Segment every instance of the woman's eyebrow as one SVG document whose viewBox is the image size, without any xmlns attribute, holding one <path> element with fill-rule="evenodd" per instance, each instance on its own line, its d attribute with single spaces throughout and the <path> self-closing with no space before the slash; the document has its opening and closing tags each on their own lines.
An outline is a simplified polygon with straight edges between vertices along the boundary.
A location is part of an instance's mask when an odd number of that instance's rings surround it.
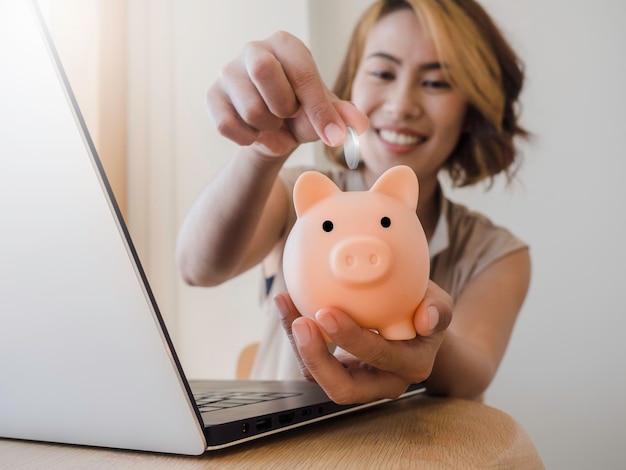
<svg viewBox="0 0 626 470">
<path fill-rule="evenodd" d="M 397 64 L 401 64 L 401 60 L 390 54 L 383 52 L 375 52 L 366 57 L 368 58 L 380 58 L 393 62 Z"/>
<path fill-rule="evenodd" d="M 371 54 L 366 58 L 381 58 L 390 61 L 399 65 L 403 62 L 400 59 L 390 54 L 383 52 L 376 52 Z M 437 61 L 433 62 L 429 62 L 419 65 L 418 69 L 423 72 L 428 71 L 435 70 L 439 70 L 443 68 L 442 64 Z"/>
<path fill-rule="evenodd" d="M 442 64 L 439 62 L 431 62 L 429 63 L 421 64 L 418 68 L 422 71 L 439 70 L 443 68 Z"/>
</svg>

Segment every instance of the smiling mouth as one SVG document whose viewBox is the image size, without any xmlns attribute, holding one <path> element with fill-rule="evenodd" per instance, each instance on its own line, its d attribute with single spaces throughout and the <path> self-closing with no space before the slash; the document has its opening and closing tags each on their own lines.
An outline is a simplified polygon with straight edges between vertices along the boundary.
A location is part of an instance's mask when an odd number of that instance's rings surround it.
<svg viewBox="0 0 626 470">
<path fill-rule="evenodd" d="M 394 131 L 381 129 L 378 133 L 382 140 L 394 145 L 416 145 L 422 143 L 427 139 L 425 137 L 402 133 L 399 133 Z"/>
</svg>

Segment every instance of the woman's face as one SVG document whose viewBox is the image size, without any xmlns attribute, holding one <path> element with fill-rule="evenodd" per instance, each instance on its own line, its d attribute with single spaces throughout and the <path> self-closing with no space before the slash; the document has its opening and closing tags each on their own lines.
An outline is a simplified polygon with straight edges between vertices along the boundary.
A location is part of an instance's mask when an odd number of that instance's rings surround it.
<svg viewBox="0 0 626 470">
<path fill-rule="evenodd" d="M 436 179 L 438 171 L 453 150 L 463 129 L 467 105 L 465 99 L 453 89 L 445 78 L 434 45 L 412 10 L 395 11 L 383 17 L 375 24 L 366 41 L 363 55 L 354 79 L 351 98 L 356 107 L 369 116 L 371 127 L 360 137 L 361 155 L 370 179 L 374 179 L 387 169 L 398 164 L 404 164 L 413 168 L 421 182 L 427 179 Z"/>
</svg>

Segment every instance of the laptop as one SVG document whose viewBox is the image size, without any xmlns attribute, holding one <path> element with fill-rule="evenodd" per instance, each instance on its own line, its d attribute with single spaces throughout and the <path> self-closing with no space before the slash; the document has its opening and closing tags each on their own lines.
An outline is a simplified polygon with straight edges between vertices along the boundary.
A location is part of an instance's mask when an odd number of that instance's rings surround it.
<svg viewBox="0 0 626 470">
<path fill-rule="evenodd" d="M 29 0 L 3 0 L 0 4 L 0 276 L 0 437 L 7 438 L 190 455 L 197 455 L 386 402 L 344 406 L 333 403 L 318 385 L 305 381 L 187 381 L 140 262 L 36 3 Z M 423 392 L 424 384 L 415 384 L 403 397 Z"/>
</svg>

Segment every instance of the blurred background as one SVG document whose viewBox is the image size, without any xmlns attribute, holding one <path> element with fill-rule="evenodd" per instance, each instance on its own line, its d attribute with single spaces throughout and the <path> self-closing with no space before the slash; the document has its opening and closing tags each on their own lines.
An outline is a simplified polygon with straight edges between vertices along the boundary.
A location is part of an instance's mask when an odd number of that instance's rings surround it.
<svg viewBox="0 0 626 470">
<path fill-rule="evenodd" d="M 621 49 L 626 42 L 626 4 L 619 0 L 527 0 L 523 2 L 484 0 L 480 2 L 495 18 L 526 64 L 527 82 L 523 95 L 523 124 L 535 135 L 532 141 L 519 145 L 525 161 L 515 183 L 507 187 L 501 179 L 488 192 L 484 186 L 461 190 L 445 189 L 450 197 L 483 212 L 530 243 L 533 262 L 532 285 L 504 361 L 486 396 L 486 403 L 512 415 L 528 430 L 548 468 L 624 468 L 626 461 L 622 440 L 626 430 L 626 311 L 624 289 L 626 258 L 625 188 L 626 160 L 621 139 L 626 128 L 626 61 Z M 214 289 L 186 287 L 178 277 L 173 258 L 177 230 L 196 196 L 213 174 L 227 162 L 236 147 L 217 135 L 205 113 L 204 95 L 223 65 L 234 57 L 248 40 L 261 39 L 279 29 L 293 32 L 309 45 L 327 83 L 331 86 L 353 25 L 370 0 L 231 0 L 227 3 L 192 0 L 39 0 L 70 80 L 106 169 L 184 367 L 189 378 L 233 378 L 239 351 L 257 340 L 263 318 L 258 306 L 261 279 L 257 269 Z M 299 149 L 288 164 L 323 162 L 318 144 Z"/>
</svg>

